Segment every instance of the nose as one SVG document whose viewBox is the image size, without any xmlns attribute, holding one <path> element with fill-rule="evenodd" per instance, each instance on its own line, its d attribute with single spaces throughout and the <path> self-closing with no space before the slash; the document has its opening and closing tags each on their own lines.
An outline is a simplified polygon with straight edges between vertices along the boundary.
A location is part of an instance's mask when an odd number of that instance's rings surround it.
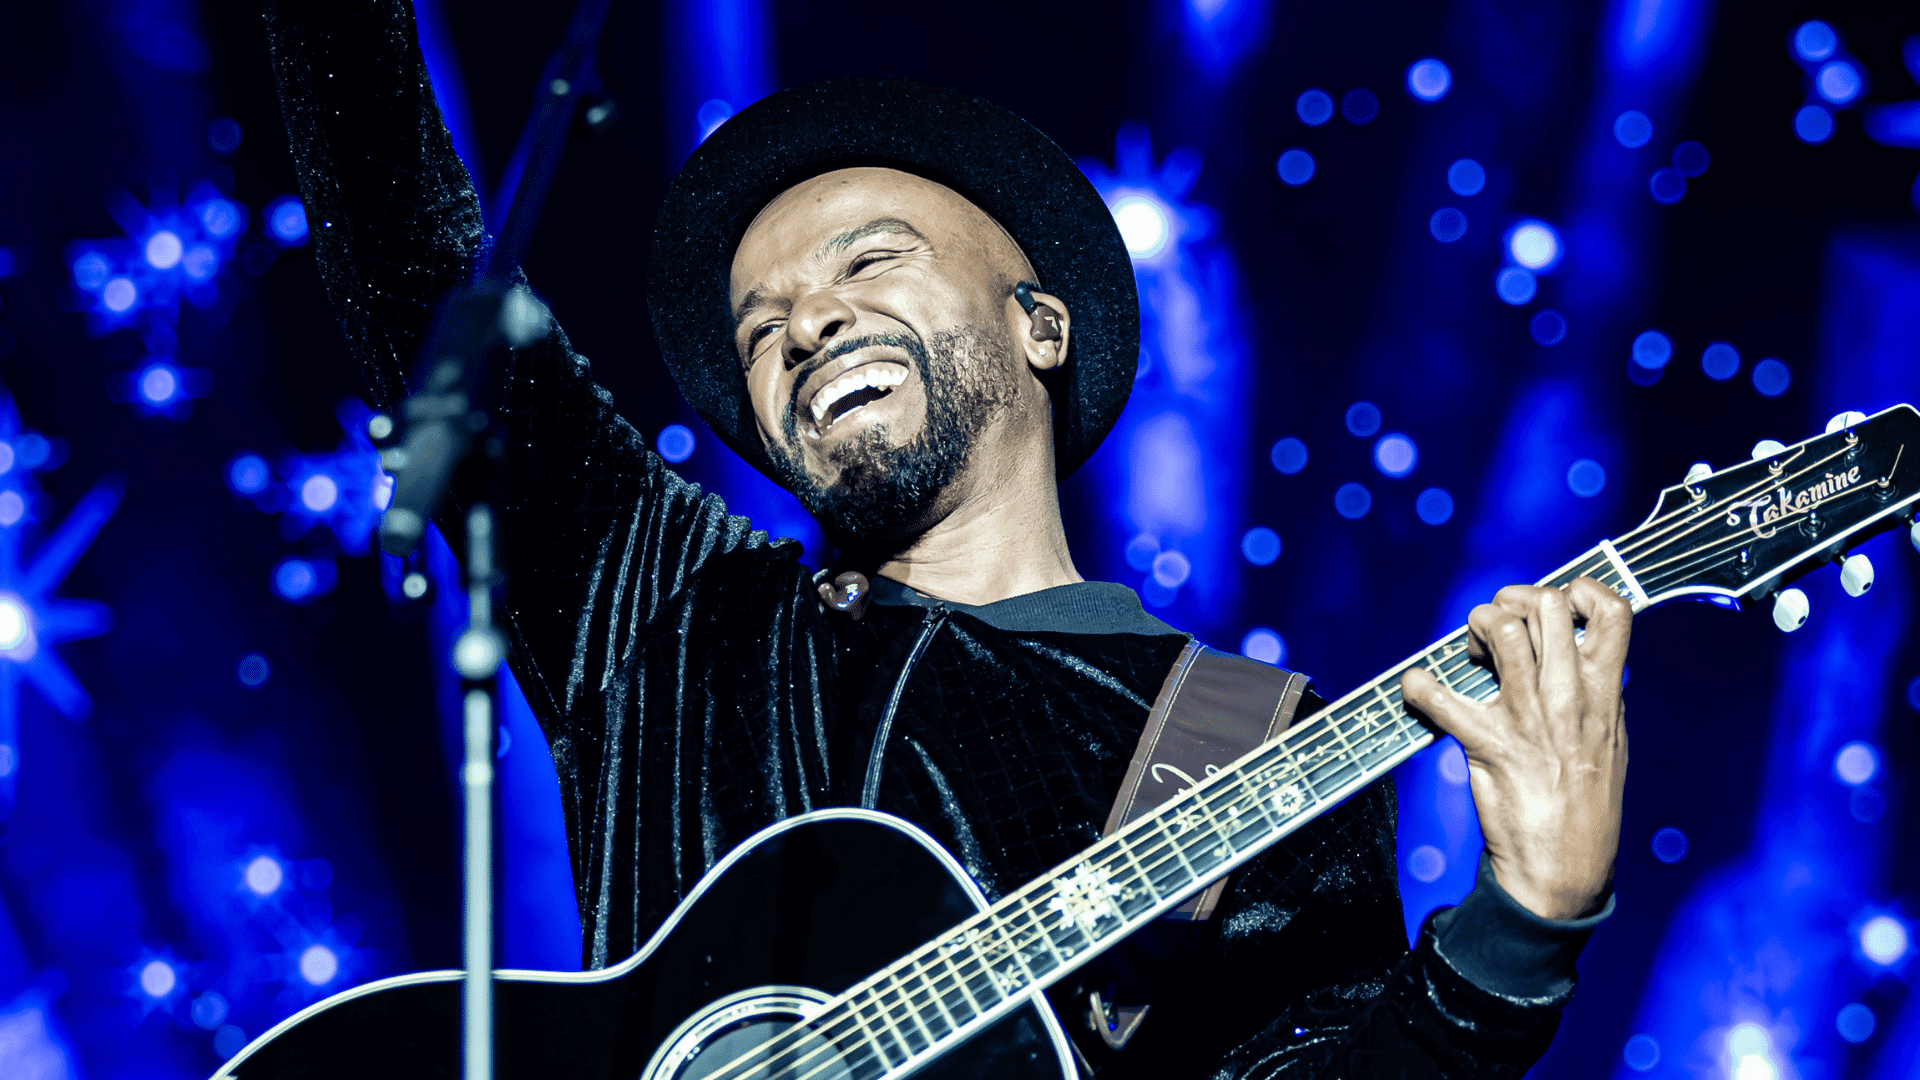
<svg viewBox="0 0 1920 1080">
<path fill-rule="evenodd" d="M 789 316 L 785 347 L 786 360 L 789 366 L 807 359 L 853 326 L 857 317 L 853 309 L 831 289 L 822 289 L 811 293 L 797 303 Z"/>
</svg>

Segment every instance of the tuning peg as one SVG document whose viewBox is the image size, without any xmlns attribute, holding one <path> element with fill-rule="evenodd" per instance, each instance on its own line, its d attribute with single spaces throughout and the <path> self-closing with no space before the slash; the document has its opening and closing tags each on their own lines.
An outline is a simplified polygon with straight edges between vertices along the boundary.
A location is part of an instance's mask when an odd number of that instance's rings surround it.
<svg viewBox="0 0 1920 1080">
<path fill-rule="evenodd" d="M 1862 553 L 1842 558 L 1836 555 L 1835 560 L 1841 567 L 1841 582 L 1848 595 L 1855 597 L 1861 596 L 1872 588 L 1875 578 L 1874 569 L 1869 559 Z"/>
<path fill-rule="evenodd" d="M 1690 487 L 1712 475 L 1713 469 L 1709 463 L 1703 462 L 1696 462 L 1688 469 L 1683 482 Z"/>
<path fill-rule="evenodd" d="M 1807 620 L 1810 613 L 1810 603 L 1804 592 L 1796 588 L 1787 588 L 1776 593 L 1772 616 L 1777 627 L 1784 632 L 1791 632 L 1801 627 Z"/>
<path fill-rule="evenodd" d="M 1830 419 L 1825 428 L 1825 432 L 1829 434 L 1852 427 L 1864 421 L 1866 417 L 1864 413 L 1853 411 L 1846 411 L 1836 415 Z"/>
<path fill-rule="evenodd" d="M 1777 440 L 1767 439 L 1755 444 L 1751 454 L 1752 460 L 1765 460 L 1776 456 L 1785 451 L 1785 445 Z"/>
</svg>

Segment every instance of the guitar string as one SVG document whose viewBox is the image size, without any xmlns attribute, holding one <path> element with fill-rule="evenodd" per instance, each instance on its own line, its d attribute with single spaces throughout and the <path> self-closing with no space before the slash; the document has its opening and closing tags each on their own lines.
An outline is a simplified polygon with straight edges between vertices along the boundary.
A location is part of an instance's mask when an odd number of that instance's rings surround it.
<svg viewBox="0 0 1920 1080">
<path fill-rule="evenodd" d="M 1648 570 L 1658 570 L 1686 560 L 1685 564 L 1675 567 L 1648 579 L 1660 581 L 1663 589 L 1670 582 L 1675 583 L 1684 580 L 1703 564 L 1711 564 L 1738 549 L 1749 545 L 1752 540 L 1736 533 L 1734 536 L 1716 539 L 1652 565 Z M 1821 506 L 1859 494 L 1868 494 L 1875 490 L 1863 481 L 1855 490 L 1826 499 L 1819 504 L 1788 512 L 1768 523 L 1778 528 L 1786 527 L 1805 516 L 1810 516 Z M 1727 545 L 1721 552 L 1710 550 L 1721 545 Z"/>
<path fill-rule="evenodd" d="M 1241 802 L 1267 813 L 1263 797 L 1253 791 L 1263 783 L 1277 788 L 1280 781 L 1306 784 L 1310 793 L 1316 785 L 1310 774 L 1332 766 L 1336 777 L 1347 770 L 1366 773 L 1367 767 L 1353 758 L 1379 753 L 1392 756 L 1394 740 L 1422 727 L 1403 718 L 1394 718 L 1389 727 L 1378 722 L 1400 704 L 1396 687 L 1390 699 L 1384 685 L 1397 672 L 1392 672 L 1316 714 L 1288 733 L 1308 742 L 1322 733 L 1318 727 L 1328 727 L 1339 739 L 1345 754 L 1329 755 L 1326 747 L 1315 747 L 1308 756 L 1280 754 L 1256 771 L 1204 794 L 1176 818 L 1194 826 L 1197 811 L 1204 810 L 1205 823 L 1215 832 L 1213 857 L 1224 862 L 1233 835 L 1219 818 L 1224 808 L 1231 823 Z M 925 996 L 945 1012 L 939 988 L 942 980 L 950 979 L 954 988 L 967 999 L 976 1016 L 984 1012 L 969 985 L 967 966 L 979 965 L 979 976 L 990 978 L 995 972 L 985 957 L 970 956 L 959 964 L 932 947 L 944 938 L 910 954 L 865 988 L 860 1000 L 849 998 L 840 1017 L 865 1031 L 877 1057 L 890 1068 L 892 1063 L 861 1010 L 870 1004 L 894 1035 L 895 1048 L 907 1062 L 939 1044 L 962 1028 L 948 1013 L 949 1031 L 937 1036 L 914 1012 L 913 1000 L 916 995 Z M 1017 905 L 1010 905 L 997 919 L 983 920 L 983 925 L 998 923 L 993 929 L 1007 958 L 1018 960 L 1030 980 L 1039 982 L 1030 965 L 1018 954 L 1038 941 L 1044 944 L 1058 966 L 1082 951 L 1077 942 L 1055 942 L 1044 924 L 1048 898 L 1036 889 L 1031 897 L 1016 893 Z M 1158 899 L 1163 891 L 1154 884 L 1153 871 L 1192 849 L 1181 844 L 1177 835 L 1153 838 L 1172 854 L 1145 868 L 1132 855 L 1137 843 L 1112 845 L 1111 850 L 1096 849 L 1066 865 L 1076 868 L 1092 863 L 1109 862 L 1116 852 L 1135 862 L 1134 877 L 1147 894 Z M 1452 677 L 1473 663 L 1463 652 L 1448 652 L 1457 648 L 1464 633 L 1459 631 L 1399 668 L 1442 654 L 1440 664 L 1427 668 L 1451 686 Z M 818 1014 L 802 1027 L 821 1044 L 853 1033 L 839 1028 L 842 1020 L 836 1019 L 821 1027 Z M 1316 816 L 1326 800 L 1316 793 L 1311 801 L 1265 826 L 1269 834 L 1298 818 Z M 918 1051 L 896 1022 L 893 1014 L 903 1008 L 908 1012 L 908 1020 L 918 1029 L 926 1046 Z M 1084 926 L 1076 927 L 1076 936 L 1086 939 L 1089 946 L 1114 935 L 1128 920 L 1121 918 L 1116 927 L 1103 933 L 1089 933 Z M 1472 694 L 1494 677 L 1483 668 L 1473 682 L 1454 687 L 1458 692 Z M 763 1067 L 777 1064 L 756 1053 L 747 1057 L 762 1059 L 756 1062 L 740 1061 L 733 1064 Z M 1354 730 L 1369 723 L 1373 726 L 1354 743 Z M 946 969 L 929 977 L 926 973 L 931 963 L 939 963 Z M 1061 871 L 1057 870 L 1032 884 L 1057 879 Z M 1594 567 L 1604 577 L 1608 567 L 1604 559 Z M 1375 696 L 1374 702 L 1363 702 L 1358 699 L 1369 692 Z M 1378 715 L 1370 714 L 1376 703 L 1386 708 Z M 1175 888 L 1188 888 L 1196 875 L 1189 870 L 1190 881 Z M 1014 991 L 999 986 L 1003 999 Z M 771 1044 L 761 1046 L 760 1051 L 773 1050 Z M 1353 722 L 1344 726 L 1335 726 L 1341 720 Z M 1323 718 L 1330 720 L 1319 725 L 1312 723 Z M 810 1056 L 831 1047 L 823 1045 Z M 1353 706 L 1343 712 L 1341 703 Z M 1292 742 L 1284 736 L 1275 742 Z"/>
<path fill-rule="evenodd" d="M 1703 501 L 1693 501 L 1686 505 L 1677 507 L 1662 517 L 1647 522 L 1616 541 L 1616 548 L 1624 553 L 1633 549 L 1637 543 L 1654 541 L 1675 526 L 1687 524 L 1688 520 L 1703 510 L 1725 505 L 1748 496 L 1762 488 L 1780 481 L 1780 475 L 1770 472 L 1767 476 L 1738 491 L 1722 497 L 1710 504 Z M 1780 462 L 1783 470 L 1805 453 L 1806 447 L 1800 447 Z M 1808 467 L 1815 468 L 1850 450 L 1852 446 L 1847 446 Z M 1634 534 L 1658 525 L 1663 521 L 1668 521 L 1667 529 L 1658 529 L 1641 538 Z"/>
</svg>

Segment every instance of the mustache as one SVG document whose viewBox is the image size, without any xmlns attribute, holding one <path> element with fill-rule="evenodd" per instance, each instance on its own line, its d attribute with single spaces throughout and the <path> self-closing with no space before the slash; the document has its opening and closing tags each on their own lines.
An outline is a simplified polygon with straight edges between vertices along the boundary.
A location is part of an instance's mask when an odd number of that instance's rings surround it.
<svg viewBox="0 0 1920 1080">
<path fill-rule="evenodd" d="M 924 374 L 926 363 L 925 348 L 916 336 L 898 332 L 869 335 L 835 342 L 806 360 L 797 369 L 791 384 L 789 407 L 784 425 L 785 433 L 790 439 L 796 437 L 800 410 L 799 393 L 811 376 L 822 367 L 858 350 L 871 347 L 894 347 L 905 351 L 919 370 Z"/>
</svg>

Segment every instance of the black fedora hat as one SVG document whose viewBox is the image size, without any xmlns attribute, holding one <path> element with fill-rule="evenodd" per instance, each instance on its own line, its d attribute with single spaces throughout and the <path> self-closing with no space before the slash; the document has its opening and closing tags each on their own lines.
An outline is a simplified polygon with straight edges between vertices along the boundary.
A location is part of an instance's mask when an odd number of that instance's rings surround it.
<svg viewBox="0 0 1920 1080">
<path fill-rule="evenodd" d="M 1067 364 L 1047 377 L 1055 417 L 1057 475 L 1064 478 L 1088 458 L 1115 422 L 1130 391 L 1138 353 L 1138 310 L 1131 261 L 1113 219 L 1100 196 L 1067 154 L 1033 126 L 997 105 L 952 89 L 899 78 L 855 78 L 821 82 L 778 91 L 728 120 L 698 147 L 669 188 L 657 221 L 649 271 L 649 304 L 660 349 L 681 390 L 705 423 L 727 444 L 761 471 L 771 473 L 735 350 L 729 299 L 730 267 L 737 245 L 760 210 L 791 186 L 828 171 L 857 166 L 887 166 L 946 185 L 998 220 L 1028 256 L 1044 291 L 1060 296 L 1071 312 L 1073 330 Z"/>
</svg>

